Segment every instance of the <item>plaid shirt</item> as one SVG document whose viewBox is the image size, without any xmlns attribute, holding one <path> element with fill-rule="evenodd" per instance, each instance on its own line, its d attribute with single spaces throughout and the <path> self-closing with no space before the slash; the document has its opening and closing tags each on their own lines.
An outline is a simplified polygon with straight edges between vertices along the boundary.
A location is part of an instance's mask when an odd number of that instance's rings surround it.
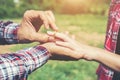
<svg viewBox="0 0 120 80">
<path fill-rule="evenodd" d="M 38 46 L 33 47 L 19 51 L 14 53 L 8 54 L 0 54 L 0 80 L 26 80 L 28 76 L 28 74 L 32 73 L 35 70 L 41 66 L 46 63 L 49 57 L 49 54 L 47 50 L 43 47 L 38 45 Z M 0 25 L 0 44 L 9 44 L 18 43 L 18 42 L 17 38 L 16 33 L 18 26 L 19 25 L 11 22 L 2 22 L 1 20 Z"/>
<path fill-rule="evenodd" d="M 116 49 L 117 40 L 120 24 L 120 0 L 112 0 L 111 3 L 109 12 L 109 16 L 107 29 L 106 36 L 105 45 L 105 49 L 111 52 L 115 53 Z M 97 71 L 98 77 L 99 79 L 97 80 L 112 80 L 114 73 L 114 71 L 105 66 L 101 64 L 100 65 Z"/>
<path fill-rule="evenodd" d="M 17 32 L 16 34 L 18 27 L 19 29 L 19 25 L 10 21 L 6 22 L 0 21 L 0 44 L 9 44 L 18 43 L 17 34 Z"/>
</svg>

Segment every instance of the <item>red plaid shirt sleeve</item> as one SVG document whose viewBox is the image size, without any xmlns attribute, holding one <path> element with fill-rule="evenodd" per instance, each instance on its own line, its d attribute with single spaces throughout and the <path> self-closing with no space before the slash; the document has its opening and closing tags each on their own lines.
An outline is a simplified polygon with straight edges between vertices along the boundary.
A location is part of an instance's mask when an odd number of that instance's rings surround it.
<svg viewBox="0 0 120 80">
<path fill-rule="evenodd" d="M 19 25 L 10 21 L 5 22 L 1 21 L 0 22 L 0 44 L 13 44 L 18 43 L 17 34 L 17 30 L 19 26 Z"/>
<path fill-rule="evenodd" d="M 109 15 L 107 29 L 105 43 L 105 49 L 111 52 L 115 53 L 116 49 L 117 40 L 118 36 L 118 34 L 120 27 L 120 0 L 111 0 L 110 8 L 109 11 Z M 97 70 L 98 80 L 112 80 L 113 78 L 114 72 L 115 71 L 102 64 L 101 63 Z M 103 55 L 105 54 L 100 54 Z M 117 78 L 116 80 L 118 80 Z"/>
<path fill-rule="evenodd" d="M 1 54 L 0 57 L 0 80 L 26 80 L 28 76 L 28 74 L 32 73 L 35 70 L 40 67 L 47 62 L 48 58 L 49 58 L 49 54 L 47 50 L 46 49 L 46 48 L 39 46 L 34 46 L 36 47 L 32 47 L 24 50 L 19 51 L 15 53 L 9 54 Z"/>
</svg>

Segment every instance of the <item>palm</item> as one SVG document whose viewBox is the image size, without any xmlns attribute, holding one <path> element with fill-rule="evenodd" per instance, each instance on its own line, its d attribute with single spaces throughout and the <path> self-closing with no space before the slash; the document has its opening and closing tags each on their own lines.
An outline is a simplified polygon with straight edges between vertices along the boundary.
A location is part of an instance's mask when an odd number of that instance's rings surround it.
<svg viewBox="0 0 120 80">
<path fill-rule="evenodd" d="M 54 20 L 51 16 L 52 13 L 48 11 L 48 12 L 39 11 L 29 10 L 31 11 L 26 11 L 22 20 L 21 25 L 20 23 L 20 28 L 18 30 L 18 34 L 17 32 L 19 41 L 24 42 L 24 41 L 28 41 L 33 42 L 33 41 L 46 42 L 48 41 L 48 35 L 43 34 L 39 33 L 38 32 L 42 25 L 44 24 L 45 28 L 49 28 L 50 25 L 50 28 L 54 29 L 52 30 L 57 30 L 57 28 L 54 22 Z"/>
<path fill-rule="evenodd" d="M 31 28 L 31 30 L 36 30 L 34 31 L 38 32 L 40 28 L 43 23 L 43 21 L 38 17 L 40 16 L 34 15 L 34 17 L 31 13 L 31 15 L 28 15 L 25 17 L 24 18 L 25 23 L 27 24 L 28 28 Z"/>
</svg>

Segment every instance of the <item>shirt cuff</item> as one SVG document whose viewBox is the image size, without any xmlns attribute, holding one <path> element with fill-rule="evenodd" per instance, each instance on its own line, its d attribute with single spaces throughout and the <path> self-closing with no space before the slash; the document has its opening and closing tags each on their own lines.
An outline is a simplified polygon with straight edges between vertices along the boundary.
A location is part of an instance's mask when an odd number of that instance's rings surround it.
<svg viewBox="0 0 120 80">
<path fill-rule="evenodd" d="M 46 48 L 43 47 L 38 45 L 38 46 L 33 47 L 25 49 L 26 50 L 21 50 L 15 53 L 7 54 L 1 54 L 0 57 L 0 80 L 7 80 L 5 79 L 14 80 L 27 80 L 28 75 L 38 68 L 42 66 L 42 65 L 46 63 L 49 58 L 49 54 L 50 55 Z"/>
<path fill-rule="evenodd" d="M 21 50 L 21 51 L 16 53 L 20 54 L 18 53 L 23 53 L 22 55 L 23 55 L 22 57 L 21 54 L 20 55 L 21 59 L 23 60 L 24 64 L 26 67 L 28 71 L 27 71 L 29 75 L 31 73 L 38 68 L 45 64 L 48 60 L 50 56 L 50 54 L 46 48 L 42 46 L 38 46 L 40 45 L 33 47 L 32 47 L 25 50 Z"/>
<path fill-rule="evenodd" d="M 5 41 L 9 44 L 15 44 L 19 42 L 17 36 L 17 31 L 19 27 L 19 25 L 15 23 L 10 23 L 12 24 L 7 25 L 4 30 L 4 35 Z"/>
</svg>

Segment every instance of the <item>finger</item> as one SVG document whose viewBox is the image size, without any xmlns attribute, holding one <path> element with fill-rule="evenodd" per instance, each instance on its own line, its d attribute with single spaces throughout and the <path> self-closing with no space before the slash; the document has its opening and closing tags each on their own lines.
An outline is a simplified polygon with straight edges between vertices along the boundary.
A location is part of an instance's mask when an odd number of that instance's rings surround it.
<svg viewBox="0 0 120 80">
<path fill-rule="evenodd" d="M 55 34 L 54 32 L 54 36 L 59 39 L 65 42 L 68 42 L 72 44 L 75 44 L 75 40 L 69 37 L 68 35 L 61 33 L 56 32 Z"/>
<path fill-rule="evenodd" d="M 47 21 L 43 21 L 43 23 L 46 29 L 49 29 L 49 25 Z"/>
<path fill-rule="evenodd" d="M 35 36 L 35 41 L 43 43 L 50 41 L 54 39 L 53 37 L 49 37 L 47 34 L 37 33 Z"/>
<path fill-rule="evenodd" d="M 55 23 L 55 18 L 53 12 L 51 11 L 45 11 L 49 16 L 51 16 L 52 19 Z"/>
<path fill-rule="evenodd" d="M 41 20 L 42 20 L 44 25 L 46 29 L 49 29 L 49 23 L 47 18 L 43 11 L 37 11 L 39 12 L 39 16 Z"/>
<path fill-rule="evenodd" d="M 51 31 L 47 31 L 47 34 L 51 36 L 54 36 L 56 32 Z"/>
<path fill-rule="evenodd" d="M 51 30 L 52 29 L 56 31 L 58 30 L 58 28 L 55 23 L 55 19 L 53 13 L 50 11 L 45 11 L 46 16 L 48 20 Z"/>
<path fill-rule="evenodd" d="M 66 35 L 61 33 L 49 31 L 47 31 L 47 34 L 51 36 L 53 36 L 63 41 L 70 41 L 67 39 L 69 39 Z"/>
<path fill-rule="evenodd" d="M 60 41 L 56 41 L 55 43 L 60 46 L 61 46 L 74 50 L 74 49 L 73 45 L 69 44 L 70 43 Z"/>
<path fill-rule="evenodd" d="M 71 40 L 68 36 L 62 33 L 60 33 L 56 32 L 54 35 L 55 37 L 62 40 L 66 42 L 70 42 Z"/>
<path fill-rule="evenodd" d="M 65 31 L 64 34 L 69 35 L 69 31 Z"/>
<path fill-rule="evenodd" d="M 52 21 L 48 15 L 48 17 L 49 25 L 52 30 L 57 31 L 58 31 L 58 27 L 56 26 L 55 22 Z"/>
<path fill-rule="evenodd" d="M 82 54 L 78 54 L 80 53 L 73 48 L 75 47 L 69 44 L 69 43 L 57 41 L 56 44 L 56 45 L 61 46 L 62 46 L 64 52 L 65 49 L 67 55 L 69 55 L 69 56 L 74 58 L 78 60 L 78 59 L 82 58 Z M 69 50 L 69 54 L 68 52 Z"/>
<path fill-rule="evenodd" d="M 76 39 L 75 36 L 76 35 L 72 35 L 71 37 L 74 41 Z"/>
</svg>

